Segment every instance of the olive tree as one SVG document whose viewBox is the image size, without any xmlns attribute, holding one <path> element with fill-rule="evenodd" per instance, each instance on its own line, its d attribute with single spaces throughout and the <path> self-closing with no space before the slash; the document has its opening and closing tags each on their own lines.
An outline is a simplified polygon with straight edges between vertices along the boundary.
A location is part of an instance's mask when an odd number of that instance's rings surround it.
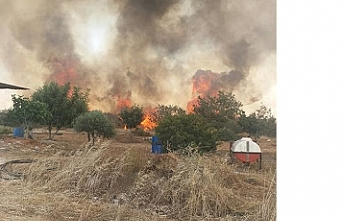
<svg viewBox="0 0 343 221">
<path fill-rule="evenodd" d="M 24 130 L 24 138 L 27 138 L 30 129 L 34 123 L 44 123 L 46 119 L 50 117 L 46 104 L 37 101 L 33 101 L 28 98 L 21 95 L 12 95 L 13 108 L 9 110 L 4 119 L 6 124 L 14 126 L 14 125 L 22 127 Z"/>
<path fill-rule="evenodd" d="M 90 141 L 92 136 L 93 145 L 95 141 L 95 138 L 99 136 L 108 137 L 115 135 L 115 132 L 113 124 L 107 116 L 100 111 L 99 110 L 95 110 L 93 111 L 87 112 L 81 115 L 75 119 L 74 126 L 74 130 L 77 132 L 87 132 L 88 137 L 88 141 Z"/>
<path fill-rule="evenodd" d="M 48 113 L 49 117 L 46 119 L 46 123 L 48 126 L 49 135 L 49 139 L 52 139 L 63 126 L 70 126 L 72 121 L 78 116 L 88 110 L 88 92 L 82 92 L 78 87 L 71 88 L 69 82 L 63 85 L 59 85 L 55 82 L 51 82 L 39 88 L 33 93 L 32 98 L 33 101 L 38 101 L 47 105 Z M 53 127 L 57 127 L 56 128 L 55 134 L 51 133 Z"/>
</svg>

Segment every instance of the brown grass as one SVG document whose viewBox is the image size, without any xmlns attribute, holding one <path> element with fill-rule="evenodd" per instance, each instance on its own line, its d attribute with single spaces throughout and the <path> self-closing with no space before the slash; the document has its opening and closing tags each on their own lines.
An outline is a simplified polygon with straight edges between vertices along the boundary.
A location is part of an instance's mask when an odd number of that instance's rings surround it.
<svg viewBox="0 0 343 221">
<path fill-rule="evenodd" d="M 85 143 L 71 151 L 58 149 L 55 154 L 38 158 L 36 163 L 32 163 L 26 170 L 24 181 L 1 181 L 5 190 L 0 195 L 3 200 L 0 204 L 1 211 L 0 220 L 150 220 L 268 220 L 276 220 L 276 173 L 275 152 L 266 152 L 262 171 L 257 170 L 254 166 L 246 167 L 238 163 L 231 165 L 227 164 L 225 152 L 225 147 L 217 152 L 202 156 L 195 154 L 188 156 L 183 156 L 173 153 L 158 155 L 150 153 L 150 144 L 120 143 L 111 140 L 98 143 L 94 146 Z M 114 200 L 118 200 L 119 205 L 114 204 Z"/>
</svg>

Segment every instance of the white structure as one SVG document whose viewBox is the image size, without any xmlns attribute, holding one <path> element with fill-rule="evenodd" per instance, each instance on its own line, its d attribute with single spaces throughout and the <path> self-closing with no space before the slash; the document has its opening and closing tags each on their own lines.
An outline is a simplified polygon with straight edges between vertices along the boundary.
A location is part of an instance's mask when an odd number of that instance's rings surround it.
<svg viewBox="0 0 343 221">
<path fill-rule="evenodd" d="M 242 137 L 241 139 L 236 141 L 232 144 L 231 151 L 235 153 L 239 152 L 250 153 L 261 153 L 261 150 L 258 144 L 253 141 L 252 140 L 251 138 L 247 137 Z"/>
</svg>

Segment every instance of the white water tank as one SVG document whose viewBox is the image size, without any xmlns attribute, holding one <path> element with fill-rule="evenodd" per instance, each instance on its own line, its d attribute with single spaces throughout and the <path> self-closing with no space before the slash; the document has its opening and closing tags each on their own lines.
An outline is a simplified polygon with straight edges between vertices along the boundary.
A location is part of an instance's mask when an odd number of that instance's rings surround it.
<svg viewBox="0 0 343 221">
<path fill-rule="evenodd" d="M 232 151 L 234 156 L 239 160 L 246 163 L 250 163 L 255 161 L 260 158 L 261 158 L 261 150 L 258 144 L 254 142 L 251 138 L 247 137 L 242 137 L 241 139 L 234 142 L 231 147 L 231 151 Z"/>
</svg>

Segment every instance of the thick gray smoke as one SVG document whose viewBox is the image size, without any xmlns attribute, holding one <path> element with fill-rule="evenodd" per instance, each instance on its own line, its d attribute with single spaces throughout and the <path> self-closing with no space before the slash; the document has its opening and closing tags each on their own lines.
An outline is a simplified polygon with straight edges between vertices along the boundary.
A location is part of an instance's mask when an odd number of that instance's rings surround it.
<svg viewBox="0 0 343 221">
<path fill-rule="evenodd" d="M 276 1 L 270 0 L 236 1 L 224 0 L 220 1 L 174 0 L 130 0 L 126 1 L 94 0 L 52 0 L 0 1 L 0 33 L 3 37 L 0 47 L 0 71 L 8 83 L 23 85 L 34 90 L 45 82 L 53 80 L 61 83 L 68 81 L 77 86 L 90 89 L 92 108 L 115 112 L 121 99 L 130 99 L 131 103 L 146 106 L 157 106 L 157 104 L 174 104 L 185 108 L 192 97 L 192 78 L 199 69 L 222 74 L 222 83 L 225 90 L 232 90 L 243 103 L 263 102 L 275 109 L 275 98 L 270 89 L 275 87 L 276 22 Z"/>
</svg>

